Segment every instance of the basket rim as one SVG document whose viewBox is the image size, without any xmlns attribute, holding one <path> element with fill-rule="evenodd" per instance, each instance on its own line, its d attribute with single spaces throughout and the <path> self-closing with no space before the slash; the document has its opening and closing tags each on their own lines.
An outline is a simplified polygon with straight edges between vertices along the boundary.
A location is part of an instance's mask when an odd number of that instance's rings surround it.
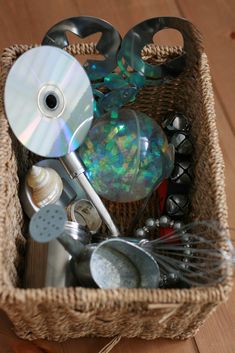
<svg viewBox="0 0 235 353">
<path fill-rule="evenodd" d="M 195 304 L 212 302 L 217 303 L 225 301 L 231 291 L 233 282 L 232 278 L 229 275 L 224 282 L 216 286 L 184 289 L 127 289 L 123 288 L 115 289 L 90 289 L 79 287 L 51 288 L 29 289 L 19 288 L 8 285 L 3 282 L 0 285 L 0 306 L 3 306 L 6 302 L 10 304 L 16 302 L 27 303 L 30 296 L 30 306 L 33 302 L 38 303 L 42 302 L 46 299 L 47 303 L 66 304 L 68 307 L 72 295 L 79 306 L 79 304 L 84 305 L 84 301 L 90 298 L 87 308 L 89 311 L 92 307 L 92 301 L 95 306 L 103 305 L 107 306 L 108 300 L 115 308 L 118 302 L 120 306 L 130 307 L 127 305 L 132 302 L 136 302 L 168 304 Z M 31 48 L 38 45 L 13 45 L 4 49 L 0 60 L 0 64 L 5 71 L 3 77 L 5 79 L 8 71 L 16 57 Z M 70 45 L 66 49 L 74 55 L 79 54 L 90 54 L 96 52 L 95 43 Z M 223 174 L 223 161 L 221 151 L 219 145 L 217 133 L 213 135 L 213 141 L 216 143 L 218 151 L 217 162 L 221 167 L 213 178 L 217 179 Z M 201 66 L 207 70 L 207 74 L 210 76 L 206 53 L 201 53 Z M 174 51 L 180 47 L 160 47 L 156 45 L 147 48 L 146 56 L 153 50 L 157 50 L 165 48 Z M 215 110 L 212 111 L 206 98 L 205 97 L 203 103 L 208 113 L 214 117 L 214 128 L 215 126 Z M 201 78 L 203 89 L 212 90 L 211 81 L 206 80 Z M 7 145 L 0 144 L 0 153 L 7 154 Z M 220 185 L 218 195 L 224 190 L 224 185 Z M 3 105 L 2 99 L 0 97 L 0 105 Z M 227 224 L 226 217 L 221 216 Z M 3 256 L 1 248 L 0 250 L 0 257 Z M 7 122 L 4 129 L 8 129 Z M 221 201 L 217 196 L 217 202 Z M 3 173 L 3 180 L 6 179 Z"/>
<path fill-rule="evenodd" d="M 68 287 L 58 288 L 48 287 L 35 289 L 31 288 L 23 289 L 25 288 L 10 287 L 5 285 L 0 287 L 0 306 L 7 302 L 9 304 L 14 304 L 15 302 L 27 304 L 30 297 L 30 306 L 34 303 L 41 303 L 46 301 L 48 305 L 55 303 L 61 305 L 65 304 L 73 310 L 75 306 L 69 304 L 72 295 L 75 298 L 78 306 L 87 306 L 87 312 L 94 308 L 104 306 L 107 308 L 117 307 L 117 305 L 121 307 L 128 307 L 131 302 L 140 303 L 146 303 L 149 308 L 154 304 L 176 304 L 193 304 L 220 303 L 226 300 L 232 288 L 233 283 L 231 278 L 231 282 L 223 283 L 213 287 L 194 287 L 187 289 L 180 289 L 176 288 L 170 289 L 145 289 L 137 288 L 131 289 L 127 288 L 109 289 L 99 289 L 76 287 Z M 89 303 L 86 302 L 89 297 Z"/>
</svg>

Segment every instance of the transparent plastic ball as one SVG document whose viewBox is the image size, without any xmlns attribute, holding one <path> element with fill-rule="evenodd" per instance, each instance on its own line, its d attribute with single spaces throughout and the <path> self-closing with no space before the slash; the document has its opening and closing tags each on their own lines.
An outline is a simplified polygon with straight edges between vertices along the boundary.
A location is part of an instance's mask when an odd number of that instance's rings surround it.
<svg viewBox="0 0 235 353">
<path fill-rule="evenodd" d="M 115 119 L 111 113 L 105 114 L 90 130 L 83 144 L 79 150 L 79 154 L 86 168 L 86 175 L 99 195 L 109 200 L 116 202 L 127 202 L 136 201 L 145 198 L 152 189 L 171 174 L 174 164 L 174 150 L 172 145 L 168 145 L 167 138 L 158 123 L 143 113 L 128 109 L 120 109 Z"/>
</svg>

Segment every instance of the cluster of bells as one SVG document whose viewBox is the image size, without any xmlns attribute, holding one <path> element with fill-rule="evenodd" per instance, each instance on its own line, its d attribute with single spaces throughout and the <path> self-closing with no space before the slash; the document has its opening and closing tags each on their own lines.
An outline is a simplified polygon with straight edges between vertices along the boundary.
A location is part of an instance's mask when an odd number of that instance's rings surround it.
<svg viewBox="0 0 235 353">
<path fill-rule="evenodd" d="M 163 121 L 162 125 L 164 130 L 168 137 L 169 142 L 174 145 L 175 153 L 175 161 L 174 168 L 169 180 L 168 189 L 171 194 L 168 197 L 166 203 L 166 211 L 169 216 L 174 217 L 182 217 L 186 216 L 189 210 L 189 198 L 188 194 L 193 181 L 193 160 L 192 162 L 193 145 L 190 136 L 190 125 L 186 116 L 180 113 L 171 113 L 167 119 Z"/>
<path fill-rule="evenodd" d="M 133 27 L 122 40 L 118 32 L 108 22 L 92 17 L 77 17 L 62 21 L 51 28 L 44 37 L 41 47 L 31 49 L 20 57 L 12 67 L 8 76 L 5 89 L 5 108 L 11 128 L 21 143 L 31 151 L 45 158 L 59 158 L 70 178 L 79 183 L 91 201 L 109 230 L 108 239 L 97 244 L 92 243 L 86 244 L 68 233 L 67 215 L 62 205 L 46 203 L 32 216 L 30 223 L 30 235 L 38 242 L 45 243 L 57 239 L 72 257 L 71 267 L 80 285 L 105 288 L 130 287 L 154 288 L 168 285 L 170 280 L 182 279 L 186 285 L 212 285 L 203 268 L 194 264 L 196 253 L 203 254 L 199 249 L 192 249 L 191 242 L 197 243 L 199 238 L 190 231 L 190 243 L 182 243 L 185 239 L 185 231 L 176 232 L 176 227 L 180 228 L 180 218 L 187 214 L 189 202 L 187 192 L 192 180 L 192 163 L 190 159 L 193 149 L 189 134 L 189 123 L 186 117 L 179 113 L 168 116 L 161 126 L 144 113 L 121 107 L 126 104 L 134 101 L 140 89 L 146 85 L 162 85 L 182 73 L 185 67 L 185 60 L 190 43 L 184 27 L 185 19 L 163 17 L 150 19 Z M 172 219 L 162 216 L 158 220 L 148 219 L 142 230 L 144 236 L 151 229 L 165 225 L 173 228 L 178 235 L 178 239 L 165 237 L 152 242 L 139 238 L 122 238 L 100 196 L 114 202 L 131 202 L 147 198 L 162 182 L 170 177 L 165 211 Z M 142 59 L 141 52 L 145 45 L 153 42 L 154 34 L 165 28 L 173 28 L 181 32 L 184 40 L 184 46 L 181 55 L 157 65 L 150 64 Z M 104 61 L 88 60 L 82 68 L 75 58 L 61 50 L 68 45 L 66 31 L 70 31 L 83 38 L 93 33 L 103 32 L 96 49 L 104 56 Z M 30 70 L 25 79 L 25 92 L 19 92 L 18 88 L 22 81 L 22 72 L 33 65 L 33 76 Z M 30 109 L 25 108 L 19 123 L 15 97 L 20 107 L 28 107 L 28 95 L 33 96 Z M 220 259 L 224 259 L 223 254 L 215 250 L 215 268 L 220 267 Z M 196 268 L 203 280 L 191 280 Z M 113 73 L 118 64 L 121 73 Z M 93 110 L 93 94 L 96 98 Z M 56 179 L 59 189 L 62 184 Z M 51 171 L 48 176 L 56 177 Z M 95 120 L 91 127 L 94 114 Z M 177 260 L 177 256 L 184 257 Z M 34 173 L 39 173 L 37 168 Z"/>
</svg>

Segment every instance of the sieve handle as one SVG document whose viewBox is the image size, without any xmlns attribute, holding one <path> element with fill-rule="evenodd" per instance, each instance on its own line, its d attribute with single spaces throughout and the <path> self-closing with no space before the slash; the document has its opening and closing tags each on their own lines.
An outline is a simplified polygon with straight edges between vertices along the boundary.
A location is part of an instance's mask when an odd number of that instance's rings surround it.
<svg viewBox="0 0 235 353">
<path fill-rule="evenodd" d="M 113 221 L 108 211 L 100 198 L 86 177 L 84 173 L 85 170 L 77 155 L 73 152 L 59 159 L 63 165 L 71 178 L 72 179 L 76 179 L 91 200 L 98 212 L 110 231 L 112 236 L 115 237 L 119 236 L 119 231 Z"/>
</svg>

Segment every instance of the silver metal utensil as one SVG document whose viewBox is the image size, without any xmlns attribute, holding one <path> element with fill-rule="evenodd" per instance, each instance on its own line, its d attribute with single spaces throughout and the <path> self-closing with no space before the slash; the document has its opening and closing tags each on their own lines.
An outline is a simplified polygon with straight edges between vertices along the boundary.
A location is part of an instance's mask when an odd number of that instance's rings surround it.
<svg viewBox="0 0 235 353">
<path fill-rule="evenodd" d="M 46 243 L 52 240 L 57 239 L 74 259 L 73 264 L 74 272 L 80 285 L 87 286 L 97 286 L 101 288 L 116 288 L 120 287 L 133 288 L 156 288 L 159 282 L 160 274 L 157 262 L 150 254 L 133 243 L 123 239 L 110 239 L 99 244 L 90 244 L 85 246 L 78 240 L 75 241 L 65 230 L 65 225 L 67 216 L 63 208 L 56 205 L 48 205 L 43 208 L 31 218 L 29 230 L 32 238 L 36 241 L 42 243 Z"/>
<path fill-rule="evenodd" d="M 119 231 L 113 221 L 110 215 L 105 206 L 85 175 L 85 171 L 84 167 L 74 151 L 59 159 L 60 160 L 71 178 L 77 180 L 84 190 L 94 205 L 107 226 L 110 231 L 112 236 L 115 237 L 119 236 Z"/>
<path fill-rule="evenodd" d="M 234 263 L 234 249 L 228 235 L 228 229 L 223 228 L 217 221 L 196 221 L 157 239 L 152 241 L 142 240 L 139 245 L 151 254 L 158 262 L 161 273 L 169 277 L 174 278 L 176 285 L 178 280 L 190 287 L 199 287 L 216 285 L 223 282 L 226 277 L 231 273 L 232 264 Z"/>
<path fill-rule="evenodd" d="M 27 149 L 40 156 L 51 158 L 60 158 L 71 178 L 76 180 L 83 188 L 91 200 L 113 236 L 118 236 L 119 232 L 103 203 L 89 182 L 84 173 L 84 168 L 74 151 L 81 145 L 91 125 L 93 117 L 93 95 L 89 79 L 83 68 L 77 60 L 63 50 L 55 47 L 44 46 L 35 48 L 26 52 L 19 57 L 11 68 L 6 81 L 4 96 L 4 101 L 7 118 L 13 132 L 18 139 Z"/>
<path fill-rule="evenodd" d="M 34 241 L 30 236 L 27 240 L 27 247 L 26 264 L 24 278 L 24 288 L 62 287 L 71 286 L 76 285 L 77 281 L 71 270 L 70 264 L 72 257 L 59 242 L 55 239 L 47 243 L 41 243 Z M 71 222 L 67 221 L 64 226 L 64 230 L 68 236 L 73 238 L 75 242 L 79 241 L 85 245 L 89 244 L 91 240 L 91 235 L 84 226 L 80 225 L 76 222 Z M 46 222 L 50 221 L 50 217 Z M 55 217 L 53 221 L 56 221 Z"/>
</svg>

